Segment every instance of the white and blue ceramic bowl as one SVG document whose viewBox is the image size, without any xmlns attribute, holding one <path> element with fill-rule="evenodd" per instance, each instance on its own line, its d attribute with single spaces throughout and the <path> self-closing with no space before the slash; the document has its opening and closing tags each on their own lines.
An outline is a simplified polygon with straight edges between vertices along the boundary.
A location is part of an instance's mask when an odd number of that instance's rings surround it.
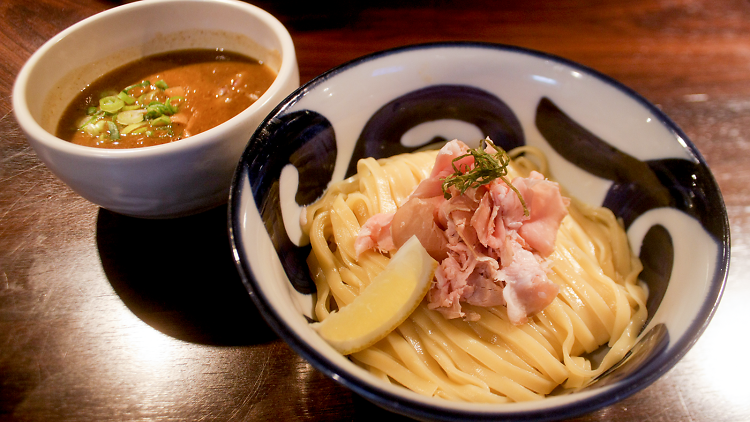
<svg viewBox="0 0 750 422">
<path fill-rule="evenodd" d="M 631 90 L 608 77 L 573 62 L 538 52 L 496 44 L 449 43 L 411 46 L 373 54 L 335 68 L 307 83 L 280 104 L 264 121 L 249 142 L 236 173 L 230 194 L 231 235 L 237 264 L 254 301 L 271 326 L 302 356 L 324 373 L 384 408 L 419 419 L 446 420 L 541 420 L 573 417 L 611 404 L 651 384 L 679 361 L 703 332 L 719 303 L 729 264 L 729 224 L 720 191 L 702 156 L 679 128 L 657 108 Z M 387 385 L 335 352 L 309 326 L 311 284 L 305 262 L 309 248 L 297 245 L 299 208 L 317 199 L 330 182 L 352 175 L 356 161 L 364 156 L 382 157 L 413 150 L 439 140 L 478 139 L 488 135 L 506 149 L 521 145 L 535 145 L 547 153 L 553 176 L 573 195 L 589 203 L 610 207 L 624 223 L 632 247 L 645 264 L 641 278 L 649 285 L 649 319 L 629 360 L 583 391 L 529 403 L 498 405 L 463 404 L 425 397 L 393 385 Z"/>
</svg>

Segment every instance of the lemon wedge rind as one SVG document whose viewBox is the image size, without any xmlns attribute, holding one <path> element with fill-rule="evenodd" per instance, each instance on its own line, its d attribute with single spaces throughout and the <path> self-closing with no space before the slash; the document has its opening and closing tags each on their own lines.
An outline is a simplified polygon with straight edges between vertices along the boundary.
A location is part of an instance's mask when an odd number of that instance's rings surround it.
<svg viewBox="0 0 750 422">
<path fill-rule="evenodd" d="M 319 335 L 340 353 L 346 355 L 360 351 L 378 342 L 404 322 L 419 305 L 429 290 L 438 263 L 427 252 L 414 235 L 394 254 L 389 263 L 353 301 L 336 312 L 331 314 L 323 321 L 313 325 Z"/>
</svg>

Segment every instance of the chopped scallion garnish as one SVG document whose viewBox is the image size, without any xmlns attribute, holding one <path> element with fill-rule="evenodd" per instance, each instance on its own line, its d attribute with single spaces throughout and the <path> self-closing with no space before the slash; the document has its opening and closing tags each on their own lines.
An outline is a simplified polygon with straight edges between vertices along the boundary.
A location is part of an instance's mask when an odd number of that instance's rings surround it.
<svg viewBox="0 0 750 422">
<path fill-rule="evenodd" d="M 91 118 L 83 121 L 79 126 L 79 129 L 81 129 L 89 124 L 93 123 L 104 115 L 104 112 L 99 111 L 91 116 Z"/>
<path fill-rule="evenodd" d="M 109 136 L 110 140 L 119 140 L 120 138 L 120 134 L 116 124 L 112 121 L 108 121 L 107 124 L 109 132 Z"/>
<path fill-rule="evenodd" d="M 165 115 L 161 115 L 161 116 L 151 121 L 151 125 L 155 127 L 161 126 L 165 126 L 171 124 L 171 120 L 169 116 Z"/>
<path fill-rule="evenodd" d="M 117 94 L 117 97 L 125 103 L 125 104 L 130 105 L 134 104 L 136 101 L 136 99 L 127 94 L 125 91 L 121 91 L 121 92 Z"/>
<path fill-rule="evenodd" d="M 116 96 L 108 96 L 103 98 L 99 100 L 100 109 L 108 113 L 116 113 L 125 105 L 123 100 L 120 99 Z"/>
<path fill-rule="evenodd" d="M 171 97 L 166 101 L 166 105 L 171 109 L 171 114 L 176 114 L 179 110 L 179 106 L 175 105 L 171 105 L 172 101 L 177 101 L 179 102 L 184 100 L 184 97 L 180 96 L 174 96 L 172 97 Z"/>
<path fill-rule="evenodd" d="M 130 90 L 137 87 L 141 87 L 144 88 L 149 86 L 152 84 L 148 81 L 146 80 L 142 81 L 142 82 L 128 86 L 122 91 L 126 93 Z"/>
<path fill-rule="evenodd" d="M 169 115 L 173 114 L 172 108 L 164 104 L 157 102 L 151 102 L 146 109 L 146 116 L 149 118 L 157 118 L 163 115 Z"/>
<path fill-rule="evenodd" d="M 78 121 L 78 129 L 101 140 L 115 141 L 126 135 L 135 134 L 144 134 L 150 137 L 155 136 L 159 137 L 174 136 L 171 116 L 179 111 L 179 105 L 186 99 L 182 96 L 173 96 L 168 98 L 163 91 L 169 88 L 166 82 L 161 79 L 152 85 L 147 79 L 141 82 L 131 85 L 119 92 L 113 91 L 106 91 L 106 95 L 100 97 L 98 107 L 92 105 L 86 109 L 86 115 Z M 138 88 L 143 89 L 134 91 L 134 95 L 130 95 L 129 91 Z"/>
<path fill-rule="evenodd" d="M 118 129 L 116 124 L 112 121 L 108 121 L 107 123 L 109 134 L 110 141 L 111 140 L 118 140 L 120 137 L 119 129 Z"/>
<path fill-rule="evenodd" d="M 137 123 L 134 123 L 127 126 L 120 131 L 121 134 L 125 134 L 134 133 L 137 129 L 142 128 L 144 132 L 146 130 L 145 126 L 148 124 L 145 122 L 141 122 Z"/>
<path fill-rule="evenodd" d="M 118 124 L 124 125 L 128 125 L 143 122 L 144 118 L 145 111 L 139 109 L 137 110 L 133 110 L 123 111 L 117 114 L 116 120 Z"/>
<path fill-rule="evenodd" d="M 89 124 L 84 127 L 83 126 L 83 131 L 92 136 L 98 136 L 100 133 L 100 129 L 99 131 L 95 124 Z"/>
</svg>

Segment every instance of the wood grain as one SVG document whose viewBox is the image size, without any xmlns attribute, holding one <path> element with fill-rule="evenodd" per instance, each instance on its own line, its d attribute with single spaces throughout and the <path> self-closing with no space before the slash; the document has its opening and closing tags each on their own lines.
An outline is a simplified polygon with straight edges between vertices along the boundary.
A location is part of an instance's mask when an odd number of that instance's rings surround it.
<svg viewBox="0 0 750 422">
<path fill-rule="evenodd" d="M 15 122 L 11 108 L 11 91 L 16 75 L 30 54 L 56 33 L 86 17 L 120 4 L 114 1 L 6 0 L 0 3 L 0 421 L 207 420 L 369 420 L 377 416 L 398 420 L 318 372 L 275 336 L 254 308 L 233 266 L 226 231 L 226 207 L 195 216 L 167 221 L 147 221 L 125 217 L 100 209 L 75 194 L 41 164 Z M 269 2 L 255 3 L 275 14 L 290 30 L 295 43 L 303 83 L 340 64 L 380 50 L 415 43 L 460 40 L 502 43 L 540 50 L 574 60 L 621 81 L 661 107 L 681 127 L 705 157 L 720 185 L 729 214 L 732 234 L 732 264 L 723 301 L 702 338 L 675 368 L 648 388 L 602 410 L 580 417 L 578 421 L 750 421 L 749 380 L 750 366 L 745 356 L 750 344 L 741 328 L 750 315 L 747 304 L 750 294 L 750 134 L 750 3 L 738 0 L 670 0 L 448 1 L 369 1 Z"/>
</svg>

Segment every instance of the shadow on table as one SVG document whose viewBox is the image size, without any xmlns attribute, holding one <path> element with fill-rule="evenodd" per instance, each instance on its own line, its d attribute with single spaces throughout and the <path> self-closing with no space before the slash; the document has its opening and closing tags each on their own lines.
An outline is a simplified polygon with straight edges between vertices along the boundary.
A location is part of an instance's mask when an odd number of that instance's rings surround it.
<svg viewBox="0 0 750 422">
<path fill-rule="evenodd" d="M 164 333 L 182 340 L 198 343 L 221 345 L 244 345 L 265 343 L 277 337 L 263 319 L 245 289 L 233 261 L 227 229 L 227 207 L 222 206 L 194 216 L 164 220 L 149 220 L 130 217 L 100 209 L 97 222 L 97 244 L 103 267 L 109 282 L 128 308 L 143 321 Z"/>
<path fill-rule="evenodd" d="M 417 420 L 403 415 L 393 413 L 376 405 L 364 398 L 356 394 L 352 394 L 353 404 L 353 414 L 350 420 L 355 421 L 389 420 L 387 422 L 412 422 Z"/>
</svg>

